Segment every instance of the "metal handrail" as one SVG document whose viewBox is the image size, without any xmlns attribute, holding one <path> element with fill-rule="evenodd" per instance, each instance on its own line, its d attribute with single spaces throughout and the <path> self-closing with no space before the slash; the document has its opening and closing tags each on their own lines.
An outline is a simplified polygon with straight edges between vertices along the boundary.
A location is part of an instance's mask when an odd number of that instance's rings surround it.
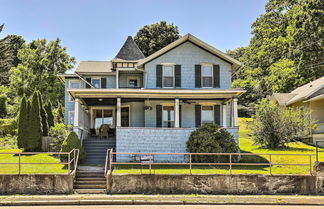
<svg viewBox="0 0 324 209">
<path fill-rule="evenodd" d="M 270 153 L 139 153 L 117 152 L 111 152 L 111 155 L 152 155 L 150 156 L 159 155 L 182 155 L 189 156 L 189 162 L 174 163 L 168 162 L 156 162 L 152 161 L 146 162 L 111 162 L 110 166 L 115 165 L 148 165 L 151 174 L 152 165 L 189 165 L 190 174 L 192 174 L 192 165 L 228 165 L 230 174 L 232 174 L 232 166 L 242 165 L 249 166 L 269 166 L 270 175 L 272 175 L 272 166 L 276 165 L 303 166 L 309 166 L 309 171 L 310 175 L 313 175 L 312 164 L 312 158 L 316 154 L 292 154 Z M 192 162 L 192 155 L 204 155 L 225 156 L 229 156 L 229 162 L 215 163 L 210 163 L 206 162 L 198 163 Z M 255 155 L 265 155 L 269 157 L 269 161 L 266 163 L 247 163 L 233 162 L 232 156 L 239 156 L 244 155 L 248 156 Z M 309 156 L 309 163 L 272 163 L 272 156 Z"/>
<path fill-rule="evenodd" d="M 316 162 L 319 162 L 319 154 L 320 152 L 324 152 L 324 150 L 319 150 L 319 148 L 318 144 L 320 143 L 324 143 L 324 140 L 318 140 L 315 142 L 316 150 Z"/>
<path fill-rule="evenodd" d="M 72 172 L 71 173 L 75 179 L 78 163 L 79 159 L 79 155 L 80 151 L 79 149 L 75 149 L 73 150 L 74 156 L 73 160 L 74 162 L 74 168 Z M 77 155 L 76 153 L 77 151 Z"/>
<path fill-rule="evenodd" d="M 52 165 L 56 164 L 61 165 L 68 165 L 67 174 L 71 174 L 75 175 L 76 170 L 78 162 L 79 155 L 79 151 L 78 149 L 74 149 L 69 152 L 0 152 L 0 156 L 1 154 L 14 155 L 18 155 L 18 163 L 12 162 L 6 162 L 4 163 L 0 162 L 0 166 L 2 164 L 7 164 L 11 165 L 15 164 L 18 165 L 18 173 L 20 176 L 21 172 L 21 165 Z M 58 155 L 67 155 L 68 160 L 66 161 L 68 162 L 59 162 L 55 163 L 45 162 L 30 163 L 26 162 L 21 162 L 21 156 L 24 155 L 36 155 L 39 154 Z M 70 170 L 72 162 L 74 163 L 74 170 L 71 172 Z M 71 159 L 71 155 L 72 151 L 74 154 L 73 159 Z M 75 153 L 77 150 L 77 155 L 75 155 Z"/>
</svg>

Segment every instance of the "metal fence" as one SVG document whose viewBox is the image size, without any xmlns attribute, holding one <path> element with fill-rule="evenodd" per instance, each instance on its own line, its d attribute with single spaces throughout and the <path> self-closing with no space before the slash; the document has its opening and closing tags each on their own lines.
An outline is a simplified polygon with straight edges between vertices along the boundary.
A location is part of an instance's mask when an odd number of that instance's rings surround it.
<svg viewBox="0 0 324 209">
<path fill-rule="evenodd" d="M 240 166 L 264 166 L 269 167 L 269 174 L 273 176 L 273 166 L 307 166 L 309 171 L 309 175 L 313 175 L 313 166 L 312 157 L 315 157 L 315 154 L 283 154 L 261 153 L 134 153 L 118 152 L 114 152 L 108 148 L 106 159 L 105 174 L 107 175 L 112 173 L 115 165 L 133 165 L 148 166 L 150 175 L 152 172 L 152 166 L 157 165 L 181 165 L 188 166 L 189 172 L 192 175 L 193 166 L 228 166 L 229 173 L 232 174 L 233 170 L 233 166 L 237 167 Z M 306 163 L 281 163 L 273 162 L 273 156 L 304 156 L 308 159 Z M 192 159 L 196 156 L 225 156 L 229 160 L 226 162 L 196 162 Z M 158 155 L 175 156 L 185 156 L 186 162 L 159 162 L 153 157 Z M 263 159 L 267 162 L 256 163 L 258 162 L 246 162 L 239 160 L 245 156 L 265 156 L 269 159 Z M 139 156 L 138 160 L 130 161 L 120 161 L 119 159 L 117 163 L 114 159 L 121 155 L 132 156 Z M 145 156 L 146 161 L 141 160 L 141 156 Z"/>
<path fill-rule="evenodd" d="M 67 170 L 67 174 L 70 174 L 74 176 L 76 175 L 76 170 L 78 165 L 79 157 L 79 149 L 74 149 L 69 152 L 0 152 L 0 156 L 3 155 L 16 155 L 18 159 L 18 162 L 0 162 L 0 166 L 3 165 L 17 165 L 18 170 L 17 174 L 21 175 L 22 165 L 53 165 L 57 164 L 61 165 L 65 165 Z M 59 162 L 32 162 L 34 163 L 28 162 L 22 162 L 22 156 L 34 155 L 38 155 L 39 154 L 45 154 L 50 155 L 57 156 L 57 159 L 60 160 Z M 61 162 L 61 160 L 60 159 L 62 155 L 65 155 L 64 159 L 66 159 L 66 161 L 65 162 Z"/>
</svg>

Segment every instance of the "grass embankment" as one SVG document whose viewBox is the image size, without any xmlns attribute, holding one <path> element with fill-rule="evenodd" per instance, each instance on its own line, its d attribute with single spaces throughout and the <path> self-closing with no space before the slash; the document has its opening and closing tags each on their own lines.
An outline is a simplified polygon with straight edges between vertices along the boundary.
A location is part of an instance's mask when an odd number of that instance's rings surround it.
<svg viewBox="0 0 324 209">
<path fill-rule="evenodd" d="M 265 149 L 253 144 L 253 141 L 249 138 L 248 133 L 247 124 L 252 119 L 244 118 L 239 118 L 240 131 L 239 132 L 239 145 L 242 153 L 289 154 L 315 154 L 315 147 L 299 142 L 292 142 L 288 144 L 287 148 L 283 149 Z M 310 161 L 309 156 L 287 155 L 272 155 L 272 164 L 309 164 Z M 298 166 L 276 165 L 272 165 L 272 174 L 309 174 L 310 166 Z M 269 166 L 233 166 L 232 174 L 269 174 L 270 170 Z M 193 166 L 192 174 L 229 174 L 229 166 Z M 189 172 L 188 166 L 153 166 L 152 173 L 161 174 L 188 174 Z M 139 173 L 149 173 L 148 165 L 142 166 L 129 166 L 119 165 L 115 167 L 114 174 L 126 173 L 130 173 L 134 174 Z M 252 156 L 242 156 L 242 162 L 261 163 L 269 163 L 269 155 L 256 155 Z M 312 163 L 315 163 L 315 155 L 312 158 Z M 324 153 L 321 153 L 321 159 L 324 159 Z"/>
<path fill-rule="evenodd" d="M 67 171 L 62 164 L 21 164 L 21 174 L 62 174 L 67 173 Z M 47 154 L 39 154 L 35 155 L 25 155 L 21 156 L 21 163 L 56 163 L 60 162 L 59 159 Z M 0 174 L 18 174 L 18 164 L 0 164 Z M 0 163 L 18 163 L 19 159 L 18 155 L 10 154 L 0 154 Z M 0 152 L 21 152 L 21 150 L 17 149 L 0 149 Z"/>
</svg>

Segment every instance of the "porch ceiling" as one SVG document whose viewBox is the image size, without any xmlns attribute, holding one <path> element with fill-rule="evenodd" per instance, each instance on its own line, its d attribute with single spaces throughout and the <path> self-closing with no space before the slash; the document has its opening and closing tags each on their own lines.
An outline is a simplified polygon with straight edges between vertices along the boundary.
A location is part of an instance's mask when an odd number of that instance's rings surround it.
<svg viewBox="0 0 324 209">
<path fill-rule="evenodd" d="M 212 89 L 123 89 L 109 88 L 107 89 L 69 89 L 68 91 L 73 97 L 84 98 L 115 98 L 119 97 L 124 98 L 144 98 L 142 99 L 148 98 L 153 99 L 151 98 L 162 99 L 172 99 L 176 98 L 183 99 L 224 99 L 228 98 L 237 97 L 244 93 L 246 91 L 242 89 L 216 89 L 218 90 Z"/>
</svg>

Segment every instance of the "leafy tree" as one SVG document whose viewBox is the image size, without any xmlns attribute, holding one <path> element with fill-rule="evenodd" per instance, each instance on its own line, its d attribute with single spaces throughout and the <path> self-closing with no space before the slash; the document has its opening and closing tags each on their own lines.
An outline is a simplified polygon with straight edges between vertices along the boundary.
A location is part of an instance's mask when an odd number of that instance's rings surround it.
<svg viewBox="0 0 324 209">
<path fill-rule="evenodd" d="M 250 134 L 255 143 L 262 146 L 266 148 L 272 148 L 272 149 L 285 147 L 285 145 L 293 140 L 299 139 L 305 136 L 307 133 L 315 128 L 314 122 L 310 118 L 310 111 L 303 107 L 283 107 L 273 104 L 264 98 L 257 106 L 256 114 L 252 124 L 251 124 L 249 128 Z"/>
<path fill-rule="evenodd" d="M 37 89 L 42 92 L 44 102 L 55 101 L 63 102 L 64 94 L 64 88 L 58 78 L 57 74 L 66 72 L 66 70 L 72 69 L 75 59 L 67 54 L 66 48 L 61 46 L 59 39 L 49 42 L 43 39 L 33 41 L 19 50 L 18 57 L 21 62 L 17 67 L 11 68 L 10 73 L 10 88 L 13 94 L 18 97 L 24 94 L 30 96 Z"/>
<path fill-rule="evenodd" d="M 138 31 L 134 38 L 134 40 L 141 50 L 145 56 L 149 56 L 150 55 L 171 43 L 178 39 L 179 39 L 180 35 L 179 34 L 178 27 L 172 24 L 168 24 L 166 21 L 161 21 L 158 23 L 153 24 L 149 25 L 146 25 Z"/>
<path fill-rule="evenodd" d="M 26 137 L 28 134 L 29 126 L 28 109 L 27 104 L 27 100 L 25 96 L 24 95 L 21 101 L 19 113 L 18 118 L 18 131 L 17 140 L 18 148 L 24 148 L 26 144 Z"/>
<path fill-rule="evenodd" d="M 8 35 L 0 40 L 0 85 L 6 85 L 6 87 L 9 83 L 9 71 L 11 67 L 17 66 L 20 62 L 17 56 L 18 50 L 22 48 L 25 42 L 25 41 L 21 36 L 13 35 Z M 3 28 L 4 25 L 0 25 L 0 33 Z"/>
<path fill-rule="evenodd" d="M 64 123 L 64 109 L 61 103 L 59 103 L 57 109 L 55 111 L 55 122 L 58 123 Z"/>
<path fill-rule="evenodd" d="M 42 127 L 42 136 L 48 136 L 49 134 L 49 130 L 48 119 L 47 114 L 43 105 L 43 103 L 41 95 L 39 91 L 37 92 L 38 94 L 39 101 L 40 107 L 40 111 Z"/>
<path fill-rule="evenodd" d="M 37 151 L 41 150 L 42 140 L 42 127 L 40 111 L 39 96 L 38 98 L 39 92 L 38 94 L 36 90 L 32 96 L 31 103 L 29 112 L 28 123 L 28 131 L 26 137 L 25 135 L 26 142 L 24 147 L 26 151 Z"/>
<path fill-rule="evenodd" d="M 187 151 L 190 153 L 235 153 L 239 151 L 238 145 L 235 141 L 233 136 L 225 129 L 218 126 L 214 124 L 208 123 L 209 124 L 204 124 L 199 128 L 192 132 L 187 143 Z M 229 158 L 228 156 L 224 156 L 202 155 L 193 155 L 191 159 L 195 162 L 220 162 L 224 161 L 228 162 Z"/>
<path fill-rule="evenodd" d="M 79 157 L 80 160 L 84 160 L 86 157 L 86 153 L 83 148 L 79 139 L 76 133 L 74 132 L 70 132 L 69 134 L 64 141 L 63 140 L 62 146 L 60 151 L 63 152 L 69 152 L 73 149 L 78 149 L 80 150 Z M 61 160 L 65 160 L 66 162 L 67 156 L 65 155 L 61 155 Z"/>
<path fill-rule="evenodd" d="M 49 129 L 54 126 L 54 117 L 52 109 L 52 105 L 51 102 L 49 102 L 45 105 L 45 109 L 47 116 L 47 118 Z"/>
<path fill-rule="evenodd" d="M 0 118 L 5 118 L 7 115 L 7 97 L 5 95 L 1 95 L 0 93 Z"/>
</svg>

